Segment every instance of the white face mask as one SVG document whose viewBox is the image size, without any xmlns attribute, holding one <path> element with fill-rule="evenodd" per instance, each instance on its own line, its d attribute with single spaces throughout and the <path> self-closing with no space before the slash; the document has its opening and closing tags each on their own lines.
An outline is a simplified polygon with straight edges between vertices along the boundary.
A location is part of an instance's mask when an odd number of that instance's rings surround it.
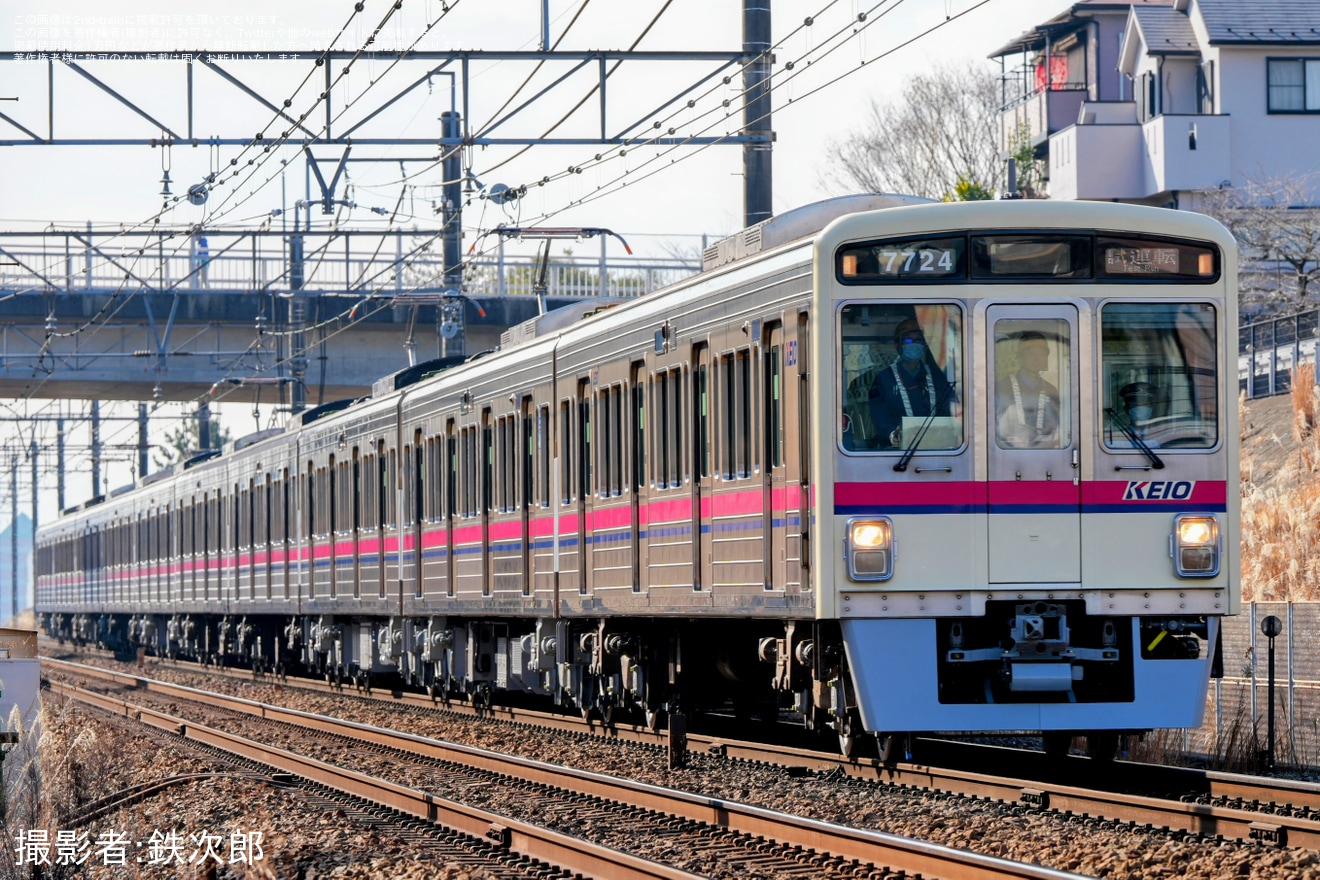
<svg viewBox="0 0 1320 880">
<path fill-rule="evenodd" d="M 1143 422 L 1149 420 L 1153 415 L 1153 407 L 1149 406 L 1134 406 L 1129 409 L 1128 413 L 1131 419 L 1136 422 Z"/>
</svg>

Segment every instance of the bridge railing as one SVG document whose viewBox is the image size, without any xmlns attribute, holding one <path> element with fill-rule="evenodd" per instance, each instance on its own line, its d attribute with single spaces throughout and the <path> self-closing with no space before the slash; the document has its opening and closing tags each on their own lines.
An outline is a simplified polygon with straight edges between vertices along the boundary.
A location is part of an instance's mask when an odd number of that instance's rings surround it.
<svg viewBox="0 0 1320 880">
<path fill-rule="evenodd" d="M 439 241 L 431 234 L 407 229 L 378 232 L 313 230 L 296 234 L 277 230 L 207 231 L 204 246 L 197 237 L 176 230 L 147 233 L 92 229 L 87 231 L 0 232 L 0 291 L 6 293 L 66 294 L 134 290 L 251 294 L 255 292 L 287 293 L 292 290 L 348 296 L 434 294 L 448 289 Z M 644 294 L 697 272 L 701 258 L 639 258 L 616 253 L 619 245 L 609 245 L 590 257 L 574 253 L 551 256 L 546 282 L 548 295 L 562 297 L 626 296 Z M 480 297 L 531 295 L 535 258 L 513 252 L 500 241 L 484 252 L 463 256 L 464 294 Z M 300 238 L 302 259 L 295 257 Z"/>
<path fill-rule="evenodd" d="M 1288 316 L 1245 324 L 1239 328 L 1239 352 L 1238 374 L 1239 390 L 1251 399 L 1285 393 L 1291 391 L 1293 371 L 1299 364 L 1316 364 L 1317 344 L 1320 339 L 1320 310 L 1311 310 Z M 1315 380 L 1320 384 L 1320 369 Z"/>
</svg>

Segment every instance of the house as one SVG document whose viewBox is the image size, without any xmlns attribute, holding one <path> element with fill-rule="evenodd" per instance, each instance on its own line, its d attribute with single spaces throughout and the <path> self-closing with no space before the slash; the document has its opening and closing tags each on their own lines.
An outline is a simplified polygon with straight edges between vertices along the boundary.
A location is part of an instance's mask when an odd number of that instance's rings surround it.
<svg viewBox="0 0 1320 880">
<path fill-rule="evenodd" d="M 1320 204 L 1320 4 L 1317 0 L 1084 0 L 993 53 L 1004 71 L 1004 104 L 1001 116 L 1001 151 L 1006 157 L 1028 143 L 1046 171 L 1048 196 L 1058 199 L 1102 199 L 1198 210 L 1207 191 L 1285 177 L 1308 182 L 1308 204 Z"/>
</svg>

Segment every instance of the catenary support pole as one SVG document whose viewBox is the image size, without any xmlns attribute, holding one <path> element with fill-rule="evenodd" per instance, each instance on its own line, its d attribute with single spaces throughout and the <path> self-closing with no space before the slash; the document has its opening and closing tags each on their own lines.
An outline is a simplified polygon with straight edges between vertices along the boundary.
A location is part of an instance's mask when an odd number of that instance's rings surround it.
<svg viewBox="0 0 1320 880">
<path fill-rule="evenodd" d="M 148 476 L 148 408 L 146 403 L 139 403 L 138 420 L 139 433 L 138 438 L 138 479 Z"/>
<path fill-rule="evenodd" d="M 91 403 L 91 434 L 92 486 L 91 497 L 98 497 L 102 494 L 101 477 L 101 468 L 100 415 L 99 401 L 94 399 Z"/>
<path fill-rule="evenodd" d="M 62 513 L 66 507 L 65 494 L 65 434 L 63 418 L 58 418 L 57 425 L 57 514 Z"/>
<path fill-rule="evenodd" d="M 744 68 L 743 80 L 744 94 L 744 133 L 765 135 L 766 141 L 744 144 L 745 226 L 751 226 L 772 217 L 772 132 L 770 79 L 771 21 L 770 0 L 744 0 L 743 51 L 758 56 Z"/>
</svg>

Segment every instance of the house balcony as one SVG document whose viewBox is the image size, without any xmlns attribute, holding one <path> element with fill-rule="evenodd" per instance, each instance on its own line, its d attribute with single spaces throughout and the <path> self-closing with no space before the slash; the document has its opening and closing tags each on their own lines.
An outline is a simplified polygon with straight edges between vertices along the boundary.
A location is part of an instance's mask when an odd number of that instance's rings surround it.
<svg viewBox="0 0 1320 880">
<path fill-rule="evenodd" d="M 1162 115 L 1137 124 L 1131 103 L 1102 105 L 1088 104 L 1081 109 L 1081 122 L 1063 129 L 1049 138 L 1049 195 L 1055 199 L 1142 200 L 1177 191 L 1214 189 L 1230 178 L 1230 117 L 1223 115 Z"/>
<path fill-rule="evenodd" d="M 1000 117 L 999 149 L 1002 156 L 1008 156 L 1018 144 L 1020 131 L 1026 134 L 1033 148 L 1043 145 L 1049 136 L 1063 128 L 1076 122 L 1080 107 L 1089 95 L 1086 86 L 1081 84 L 1069 84 L 1061 88 L 1034 92 L 1018 102 L 1002 109 Z"/>
</svg>

